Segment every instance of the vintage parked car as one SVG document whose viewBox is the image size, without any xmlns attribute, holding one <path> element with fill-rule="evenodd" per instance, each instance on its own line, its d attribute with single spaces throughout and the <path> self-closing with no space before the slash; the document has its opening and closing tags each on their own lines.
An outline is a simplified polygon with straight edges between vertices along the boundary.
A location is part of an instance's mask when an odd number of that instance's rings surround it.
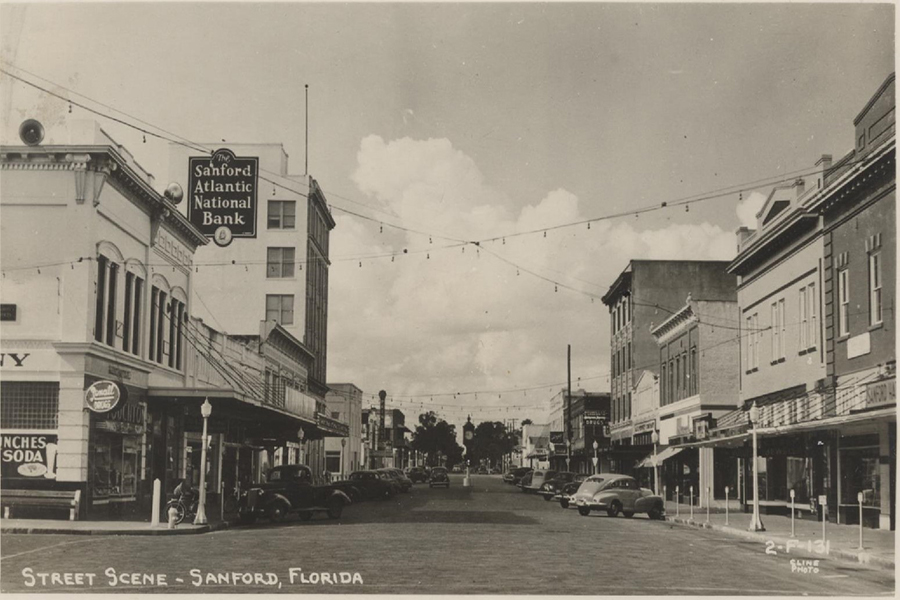
<svg viewBox="0 0 900 600">
<path fill-rule="evenodd" d="M 551 470 L 546 470 L 538 469 L 533 472 L 530 484 L 524 487 L 523 491 L 534 493 L 538 491 L 545 481 L 552 479 L 556 474 L 558 472 Z"/>
<path fill-rule="evenodd" d="M 423 467 L 411 467 L 407 473 L 407 477 L 414 483 L 423 483 L 428 481 L 428 475 Z"/>
<path fill-rule="evenodd" d="M 412 480 L 405 475 L 399 468 L 395 468 L 387 467 L 389 468 L 380 469 L 386 472 L 397 480 L 400 486 L 400 491 L 405 493 L 410 491 L 413 486 Z"/>
<path fill-rule="evenodd" d="M 502 474 L 502 470 L 498 467 L 492 467 L 490 471 L 490 474 L 493 475 L 497 475 Z"/>
<path fill-rule="evenodd" d="M 523 476 L 528 472 L 532 470 L 530 467 L 517 467 L 512 469 L 504 475 L 503 480 L 506 483 L 514 485 L 517 485 Z"/>
<path fill-rule="evenodd" d="M 382 499 L 393 497 L 396 493 L 396 485 L 392 480 L 388 481 L 384 480 L 378 472 L 370 470 L 358 471 L 351 473 L 349 480 L 354 486 L 358 488 L 367 499 L 373 499 L 377 498 Z"/>
<path fill-rule="evenodd" d="M 392 473 L 386 469 L 381 468 L 375 470 L 377 477 L 388 484 L 391 487 L 393 495 L 395 495 L 403 492 L 402 485 L 399 479 Z"/>
<path fill-rule="evenodd" d="M 534 471 L 530 470 L 521 477 L 521 478 L 516 485 L 520 488 L 521 491 L 525 492 L 527 487 L 531 485 L 532 480 Z"/>
<path fill-rule="evenodd" d="M 446 468 L 440 467 L 436 467 L 432 469 L 429 481 L 429 487 L 442 486 L 449 488 L 450 484 L 449 476 Z"/>
<path fill-rule="evenodd" d="M 614 517 L 621 512 L 625 517 L 630 518 L 636 513 L 647 513 L 650 519 L 663 519 L 665 514 L 665 504 L 663 498 L 650 490 L 640 487 L 635 479 L 629 476 L 620 474 L 602 473 L 590 477 L 583 482 L 575 494 L 574 500 L 579 512 L 583 516 L 589 515 L 591 511 L 598 510 L 606 511 L 609 516 Z"/>
<path fill-rule="evenodd" d="M 589 476 L 585 474 L 576 474 L 574 479 L 563 486 L 553 498 L 554 501 L 559 501 L 561 507 L 565 509 L 574 502 L 573 497 L 584 480 Z"/>
<path fill-rule="evenodd" d="M 536 492 L 540 495 L 547 501 L 552 500 L 557 495 L 564 485 L 574 480 L 576 473 L 567 471 L 559 472 L 552 478 L 545 478 L 544 482 Z"/>
<path fill-rule="evenodd" d="M 267 472 L 266 483 L 249 485 L 243 492 L 238 505 L 239 520 L 244 523 L 252 523 L 260 516 L 266 516 L 273 522 L 280 522 L 291 512 L 298 513 L 301 519 L 309 520 L 315 512 L 326 512 L 329 518 L 336 519 L 340 517 L 345 506 L 352 502 L 347 494 L 331 485 L 312 485 L 312 471 L 305 465 L 296 464 L 274 467 Z"/>
</svg>

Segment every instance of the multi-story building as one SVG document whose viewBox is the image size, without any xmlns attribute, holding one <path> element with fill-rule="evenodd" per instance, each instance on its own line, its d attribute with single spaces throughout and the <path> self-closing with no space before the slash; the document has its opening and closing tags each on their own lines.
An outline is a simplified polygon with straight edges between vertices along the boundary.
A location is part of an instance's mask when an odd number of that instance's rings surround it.
<svg viewBox="0 0 900 600">
<path fill-rule="evenodd" d="M 895 391 L 896 347 L 894 303 L 896 283 L 896 248 L 895 75 L 891 73 L 854 120 L 855 148 L 825 172 L 823 190 L 804 204 L 805 209 L 821 216 L 823 232 L 823 270 L 822 274 L 825 370 L 828 380 L 834 387 L 833 419 L 842 419 L 835 445 L 833 478 L 836 519 L 844 523 L 858 522 L 857 493 L 863 493 L 863 517 L 865 525 L 886 529 L 895 527 L 896 428 L 896 400 Z"/>
<path fill-rule="evenodd" d="M 856 118 L 855 149 L 834 165 L 829 154 L 818 160 L 819 174 L 773 190 L 758 216 L 756 231 L 738 230 L 739 253 L 728 269 L 738 276 L 738 298 L 742 320 L 741 408 L 718 419 L 715 428 L 694 440 L 699 445 L 738 447 L 745 459 L 738 493 L 746 504 L 752 496 L 752 457 L 748 431 L 754 426 L 760 439 L 757 458 L 762 512 L 788 512 L 792 492 L 795 506 L 818 517 L 841 523 L 859 523 L 859 496 L 863 504 L 863 522 L 868 526 L 893 529 L 896 458 L 895 338 L 892 308 L 896 281 L 894 75 L 889 77 Z M 751 424 L 748 417 L 753 406 L 759 411 L 758 421 Z"/>
<path fill-rule="evenodd" d="M 652 466 L 662 471 L 660 484 L 668 496 L 673 498 L 677 487 L 683 496 L 689 497 L 692 485 L 697 504 L 706 506 L 708 489 L 710 496 L 725 498 L 724 486 L 735 488 L 738 470 L 737 456 L 729 449 L 708 447 L 678 446 L 682 442 L 701 436 L 722 416 L 736 409 L 739 404 L 740 329 L 735 288 L 729 300 L 694 300 L 690 295 L 682 308 L 651 330 L 659 348 L 659 378 L 654 387 L 659 403 L 642 412 L 650 417 L 639 422 L 635 419 L 635 446 L 653 444 L 654 431 L 657 437 L 653 456 L 649 457 Z M 652 376 L 646 371 L 639 384 Z"/>
<path fill-rule="evenodd" d="M 328 384 L 329 390 L 326 396 L 327 411 L 332 419 L 348 424 L 349 432 L 346 438 L 329 437 L 325 439 L 326 467 L 331 473 L 340 474 L 345 476 L 354 471 L 364 467 L 362 447 L 362 390 L 352 383 L 336 383 Z"/>
<path fill-rule="evenodd" d="M 582 390 L 577 390 L 572 393 L 570 403 L 566 410 L 568 416 L 571 457 L 570 470 L 580 473 L 609 472 L 609 461 L 606 451 L 609 446 L 608 430 L 609 426 L 610 397 L 609 393 L 593 393 Z M 593 461 L 596 457 L 597 461 L 596 467 Z M 593 447 L 596 441 L 597 447 Z"/>
<path fill-rule="evenodd" d="M 316 398 L 318 430 L 304 438 L 304 459 L 317 477 L 325 472 L 324 437 L 344 435 L 346 427 L 328 417 L 325 400 L 326 391 L 329 236 L 335 225 L 320 187 L 309 174 L 290 174 L 288 157 L 281 144 L 229 144 L 223 149 L 221 144 L 202 144 L 198 147 L 217 149 L 211 154 L 176 144 L 170 144 L 169 179 L 186 189 L 186 200 L 178 206 L 189 220 L 213 241 L 195 258 L 194 293 L 200 300 L 197 315 L 237 336 L 257 336 L 260 320 L 279 324 L 295 343 L 286 351 L 298 358 L 300 367 L 267 373 L 267 386 L 284 386 Z"/>
<path fill-rule="evenodd" d="M 734 296 L 734 277 L 726 272 L 727 261 L 682 261 L 632 260 L 616 279 L 601 300 L 609 307 L 611 339 L 610 343 L 611 421 L 611 468 L 617 472 L 632 473 L 635 466 L 653 447 L 649 445 L 633 446 L 632 395 L 637 378 L 645 369 L 655 373 L 659 367 L 659 347 L 650 332 L 651 326 L 664 320 L 681 308 L 689 292 L 696 298 L 711 301 L 727 300 Z"/>
</svg>

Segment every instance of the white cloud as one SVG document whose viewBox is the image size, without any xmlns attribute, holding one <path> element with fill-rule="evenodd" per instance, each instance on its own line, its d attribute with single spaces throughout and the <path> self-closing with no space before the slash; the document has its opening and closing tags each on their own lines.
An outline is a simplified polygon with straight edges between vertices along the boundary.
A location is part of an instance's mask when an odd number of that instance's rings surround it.
<svg viewBox="0 0 900 600">
<path fill-rule="evenodd" d="M 638 229 L 639 223 L 602 221 L 548 232 L 517 236 L 512 234 L 583 220 L 577 196 L 564 189 L 554 190 L 514 213 L 503 194 L 487 185 L 475 162 L 444 139 L 386 141 L 375 135 L 361 141 L 354 181 L 362 192 L 380 200 L 408 226 L 429 231 L 445 231 L 471 241 L 506 234 L 510 237 L 477 247 L 443 248 L 447 241 L 406 232 L 379 231 L 378 225 L 339 215 L 333 238 L 330 301 L 329 380 L 353 381 L 366 390 L 386 389 L 395 398 L 440 391 L 499 390 L 565 380 L 566 344 L 573 346 L 573 377 L 587 378 L 608 372 L 608 312 L 599 299 L 630 258 L 689 259 L 731 259 L 734 254 L 734 234 L 707 223 L 670 225 L 660 229 Z M 553 394 L 549 391 L 511 394 L 479 394 L 479 404 L 484 406 L 533 404 Z M 538 408 L 510 413 L 488 413 L 483 418 L 540 418 Z M 341 257 L 397 252 L 393 262 L 390 257 L 348 261 Z M 581 384 L 588 390 L 608 390 L 608 380 L 594 379 Z M 553 284 L 553 280 L 589 293 L 584 295 Z M 461 403 L 463 399 L 439 398 L 434 402 Z M 411 421 L 419 411 L 409 410 Z M 448 412 L 448 418 L 465 411 Z M 526 272 L 533 271 L 551 282 Z"/>
<path fill-rule="evenodd" d="M 736 213 L 741 225 L 750 229 L 756 229 L 757 225 L 757 219 L 756 215 L 760 212 L 766 200 L 767 196 L 757 191 L 753 191 L 741 202 L 736 206 Z"/>
</svg>

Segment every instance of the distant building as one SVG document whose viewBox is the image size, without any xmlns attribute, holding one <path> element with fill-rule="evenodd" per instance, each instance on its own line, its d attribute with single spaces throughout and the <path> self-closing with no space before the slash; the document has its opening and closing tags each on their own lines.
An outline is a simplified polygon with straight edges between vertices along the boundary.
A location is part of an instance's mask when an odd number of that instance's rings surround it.
<svg viewBox="0 0 900 600">
<path fill-rule="evenodd" d="M 362 390 L 352 383 L 328 383 L 329 391 L 326 396 L 327 411 L 330 417 L 340 422 L 348 424 L 349 430 L 348 436 L 343 438 L 331 437 L 325 439 L 326 467 L 332 473 L 346 475 L 363 467 L 362 436 Z"/>
<path fill-rule="evenodd" d="M 659 347 L 650 332 L 651 326 L 660 323 L 683 308 L 688 293 L 697 299 L 712 301 L 733 301 L 735 297 L 735 277 L 726 272 L 727 261 L 689 261 L 631 260 L 601 300 L 609 307 L 611 339 L 610 343 L 611 421 L 610 425 L 612 446 L 610 451 L 611 467 L 616 472 L 633 474 L 636 466 L 653 449 L 650 443 L 633 446 L 634 426 L 632 418 L 632 394 L 637 379 L 645 369 L 659 375 Z"/>
</svg>

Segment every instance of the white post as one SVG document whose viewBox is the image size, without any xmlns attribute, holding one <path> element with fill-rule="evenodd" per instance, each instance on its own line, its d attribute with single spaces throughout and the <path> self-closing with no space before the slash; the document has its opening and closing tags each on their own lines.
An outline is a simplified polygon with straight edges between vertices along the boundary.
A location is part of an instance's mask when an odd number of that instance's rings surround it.
<svg viewBox="0 0 900 600">
<path fill-rule="evenodd" d="M 790 492 L 791 504 L 791 538 L 795 538 L 795 521 L 794 523 L 795 517 L 795 490 L 791 488 Z"/>
<path fill-rule="evenodd" d="M 224 514 L 225 492 L 225 485 L 224 480 L 220 480 L 220 492 L 219 496 L 220 500 L 220 521 L 224 521 Z"/>
<path fill-rule="evenodd" d="M 823 545 L 826 541 L 826 533 L 827 511 L 827 495 L 823 495 L 819 498 L 825 501 L 821 503 L 822 505 L 822 539 Z"/>
<path fill-rule="evenodd" d="M 709 523 L 710 509 L 711 495 L 711 491 L 709 486 L 707 486 L 706 491 L 706 522 Z"/>
<path fill-rule="evenodd" d="M 863 550 L 864 546 L 863 545 L 863 492 L 858 492 L 857 496 L 859 507 L 859 550 Z"/>
<path fill-rule="evenodd" d="M 694 488 L 692 484 L 690 487 L 690 520 L 693 521 L 693 510 L 694 502 L 693 504 L 694 496 Z"/>
<path fill-rule="evenodd" d="M 759 416 L 759 410 L 754 401 L 749 411 L 752 428 L 753 472 L 753 514 L 749 530 L 752 531 L 766 531 L 762 523 L 761 524 L 759 505 L 759 483 L 758 460 L 758 450 L 757 427 Z"/>
<path fill-rule="evenodd" d="M 201 408 L 201 414 L 203 418 L 203 429 L 201 454 L 200 495 L 197 513 L 194 522 L 195 525 L 204 525 L 208 523 L 205 507 L 206 501 L 206 470 L 207 452 L 208 418 L 211 413 L 211 406 L 207 398 Z"/>
<path fill-rule="evenodd" d="M 725 505 L 725 509 L 726 515 L 725 521 L 726 527 L 729 523 L 729 493 L 730 491 L 729 486 L 725 486 L 726 501 Z"/>
<path fill-rule="evenodd" d="M 676 517 L 679 516 L 680 512 L 680 486 L 676 486 L 675 491 L 676 513 Z"/>
<path fill-rule="evenodd" d="M 161 482 L 158 478 L 153 481 L 153 495 L 152 504 L 151 527 L 157 527 L 160 522 L 159 518 L 160 514 L 159 512 L 161 495 Z"/>
</svg>

